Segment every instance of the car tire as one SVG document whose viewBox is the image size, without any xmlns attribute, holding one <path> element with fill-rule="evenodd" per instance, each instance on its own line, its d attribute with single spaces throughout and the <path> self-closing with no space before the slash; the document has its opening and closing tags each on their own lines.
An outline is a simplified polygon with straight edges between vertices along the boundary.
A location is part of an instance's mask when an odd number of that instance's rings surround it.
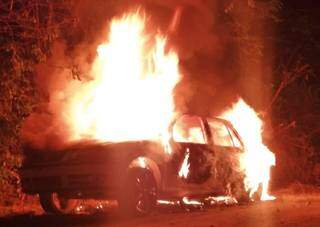
<svg viewBox="0 0 320 227">
<path fill-rule="evenodd" d="M 59 214 L 57 215 L 65 214 L 69 214 L 73 212 L 77 206 L 78 204 L 76 200 L 70 199 L 66 199 L 61 197 L 56 193 L 41 193 L 40 195 L 39 193 L 39 198 L 41 206 L 46 213 L 51 214 Z"/>
<path fill-rule="evenodd" d="M 148 170 L 140 168 L 135 168 L 131 170 L 130 169 L 127 178 L 120 196 L 118 200 L 120 211 L 126 216 L 142 216 L 150 214 L 154 209 L 156 205 L 157 193 L 157 189 L 156 182 L 154 178 L 152 173 Z"/>
</svg>

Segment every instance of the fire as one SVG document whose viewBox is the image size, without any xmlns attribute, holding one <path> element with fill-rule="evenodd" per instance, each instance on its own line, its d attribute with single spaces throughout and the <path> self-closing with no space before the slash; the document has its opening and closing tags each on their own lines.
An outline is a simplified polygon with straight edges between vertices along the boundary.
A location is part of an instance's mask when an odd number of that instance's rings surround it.
<svg viewBox="0 0 320 227">
<path fill-rule="evenodd" d="M 199 201 L 194 199 L 188 199 L 187 197 L 183 197 L 182 202 L 187 205 L 201 205 L 203 204 Z"/>
<path fill-rule="evenodd" d="M 97 56 L 92 67 L 93 80 L 86 83 L 74 92 L 64 115 L 71 129 L 71 140 L 76 140 L 88 138 L 105 141 L 126 141 L 148 139 L 159 139 L 161 134 L 166 136 L 169 124 L 174 116 L 174 105 L 172 92 L 180 77 L 178 67 L 178 56 L 173 50 L 166 50 L 166 38 L 159 34 L 146 34 L 145 16 L 138 12 L 132 12 L 120 18 L 112 20 L 107 41 L 97 48 Z"/>
<path fill-rule="evenodd" d="M 178 173 L 179 177 L 183 178 L 187 178 L 189 173 L 189 166 L 190 168 L 189 157 L 190 153 L 188 148 L 187 148 L 183 162 L 180 169 Z"/>
<path fill-rule="evenodd" d="M 92 81 L 83 82 L 78 86 L 71 85 L 66 90 L 73 93 L 71 97 L 62 97 L 63 100 L 67 99 L 66 106 L 64 106 L 62 115 L 70 131 L 70 140 L 91 139 L 114 142 L 153 139 L 151 140 L 161 139 L 166 148 L 166 152 L 170 154 L 172 150 L 168 144 L 169 138 L 169 125 L 175 116 L 175 108 L 173 98 L 173 90 L 180 79 L 179 69 L 178 65 L 179 61 L 177 54 L 172 50 L 167 50 L 166 46 L 167 40 L 162 34 L 146 32 L 146 17 L 138 11 L 129 13 L 120 18 L 112 19 L 107 40 L 97 47 L 97 56 L 91 68 Z M 275 165 L 275 158 L 273 153 L 263 144 L 261 134 L 262 122 L 253 109 L 240 99 L 230 110 L 222 114 L 222 117 L 231 121 L 244 141 L 246 151 L 241 163 L 246 173 L 245 186 L 252 196 L 262 184 L 262 200 L 273 199 L 268 194 L 268 185 L 270 177 L 270 166 Z M 187 150 L 179 173 L 180 177 L 187 178 L 189 171 L 189 151 Z M 145 166 L 145 160 L 139 159 L 140 166 Z M 179 13 L 178 10 L 174 24 L 178 23 Z"/>
<path fill-rule="evenodd" d="M 271 200 L 275 197 L 268 195 L 268 188 L 270 177 L 270 167 L 275 165 L 275 157 L 273 153 L 263 144 L 262 139 L 262 130 L 263 122 L 258 116 L 256 112 L 241 99 L 239 99 L 237 103 L 233 105 L 231 109 L 223 113 L 222 117 L 230 121 L 233 125 L 240 135 L 244 143 L 245 148 L 245 152 L 243 157 L 241 160 L 241 166 L 245 171 L 246 175 L 245 184 L 247 190 L 250 191 L 250 196 L 252 197 L 254 193 L 258 190 L 260 185 L 262 185 L 261 200 Z"/>
</svg>

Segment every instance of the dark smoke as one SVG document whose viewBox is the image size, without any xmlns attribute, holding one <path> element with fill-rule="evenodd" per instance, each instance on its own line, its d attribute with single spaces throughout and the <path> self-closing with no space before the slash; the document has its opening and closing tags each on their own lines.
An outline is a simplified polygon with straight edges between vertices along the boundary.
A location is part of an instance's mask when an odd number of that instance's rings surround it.
<svg viewBox="0 0 320 227">
<path fill-rule="evenodd" d="M 96 53 L 96 46 L 104 39 L 108 29 L 108 24 L 112 17 L 122 15 L 126 10 L 139 8 L 145 11 L 153 26 L 154 24 L 164 34 L 168 34 L 169 48 L 174 48 L 178 53 L 180 61 L 180 69 L 183 75 L 181 82 L 177 86 L 175 92 L 176 107 L 179 112 L 188 112 L 202 115 L 217 114 L 230 105 L 240 96 L 255 95 L 250 101 L 260 103 L 259 94 L 251 94 L 255 91 L 263 89 L 251 80 L 251 75 L 241 76 L 239 60 L 241 56 L 238 44 L 235 40 L 235 30 L 230 23 L 232 19 L 231 13 L 227 13 L 231 6 L 232 1 L 203 0 L 199 1 L 187 0 L 145 0 L 141 1 L 135 0 L 110 1 L 98 0 L 85 0 L 81 1 L 75 1 L 74 16 L 78 18 L 78 24 L 76 28 L 71 30 L 70 34 L 66 32 L 67 42 L 55 44 L 52 57 L 45 65 L 40 65 L 38 69 L 38 85 L 43 100 L 35 113 L 31 115 L 25 123 L 22 133 L 25 142 L 41 148 L 60 144 L 68 133 L 68 129 L 63 125 L 63 120 L 58 117 L 63 109 L 63 100 L 68 99 L 69 93 L 59 94 L 66 83 L 76 80 L 75 85 L 89 80 L 88 71 Z M 180 10 L 175 26 L 172 25 L 174 16 Z M 251 74 L 263 74 L 253 67 Z M 237 20 L 243 20 L 240 16 Z M 250 84 L 249 89 L 246 84 Z"/>
</svg>

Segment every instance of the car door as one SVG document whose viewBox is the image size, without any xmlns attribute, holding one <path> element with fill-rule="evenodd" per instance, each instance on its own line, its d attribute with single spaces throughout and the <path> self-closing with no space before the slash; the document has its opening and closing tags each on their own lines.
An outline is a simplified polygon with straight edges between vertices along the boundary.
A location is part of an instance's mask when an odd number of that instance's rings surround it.
<svg viewBox="0 0 320 227">
<path fill-rule="evenodd" d="M 178 119 L 173 126 L 172 131 L 172 148 L 173 152 L 169 162 L 168 162 L 166 178 L 168 186 L 177 190 L 186 189 L 184 190 L 193 193 L 197 193 L 203 191 L 207 181 L 212 177 L 212 167 L 213 151 L 209 145 L 207 136 L 202 119 L 198 116 L 184 115 Z"/>
<path fill-rule="evenodd" d="M 221 188 L 225 188 L 234 176 L 241 172 L 240 162 L 242 153 L 242 142 L 238 139 L 234 130 L 226 121 L 217 118 L 215 119 L 208 119 L 208 123 L 215 153 L 215 165 L 214 172 L 216 181 Z"/>
</svg>

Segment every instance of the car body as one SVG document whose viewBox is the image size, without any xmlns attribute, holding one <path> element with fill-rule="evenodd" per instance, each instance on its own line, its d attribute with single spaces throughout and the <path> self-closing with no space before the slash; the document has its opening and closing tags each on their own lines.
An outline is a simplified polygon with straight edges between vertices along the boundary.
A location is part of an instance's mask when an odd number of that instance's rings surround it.
<svg viewBox="0 0 320 227">
<path fill-rule="evenodd" d="M 127 208 L 134 212 L 143 213 L 148 213 L 152 204 L 157 199 L 168 199 L 188 197 L 202 197 L 209 195 L 239 194 L 244 195 L 245 191 L 243 182 L 244 174 L 240 167 L 240 159 L 244 152 L 244 147 L 239 135 L 228 121 L 218 118 L 207 118 L 191 115 L 182 115 L 171 123 L 169 130 L 171 138 L 165 143 L 158 140 L 145 140 L 110 143 L 93 141 L 82 141 L 58 150 L 45 150 L 25 149 L 26 158 L 20 171 L 23 191 L 29 194 L 39 194 L 42 207 L 49 212 L 57 211 L 56 207 L 52 205 L 53 195 L 58 195 L 62 198 L 73 199 L 79 198 L 84 199 L 116 199 Z M 137 209 L 137 202 L 133 198 L 139 196 L 142 192 L 146 194 L 142 196 L 147 202 L 147 208 Z"/>
</svg>

